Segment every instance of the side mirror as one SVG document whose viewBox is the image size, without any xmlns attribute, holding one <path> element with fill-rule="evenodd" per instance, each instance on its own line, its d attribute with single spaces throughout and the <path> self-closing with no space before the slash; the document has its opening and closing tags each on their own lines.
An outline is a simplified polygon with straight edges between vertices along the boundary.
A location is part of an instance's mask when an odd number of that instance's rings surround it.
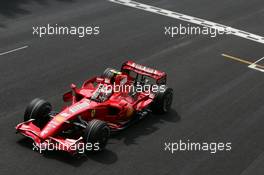
<svg viewBox="0 0 264 175">
<path fill-rule="evenodd" d="M 63 101 L 65 102 L 69 102 L 73 100 L 73 96 L 72 91 L 70 91 L 66 93 L 63 95 Z"/>
</svg>

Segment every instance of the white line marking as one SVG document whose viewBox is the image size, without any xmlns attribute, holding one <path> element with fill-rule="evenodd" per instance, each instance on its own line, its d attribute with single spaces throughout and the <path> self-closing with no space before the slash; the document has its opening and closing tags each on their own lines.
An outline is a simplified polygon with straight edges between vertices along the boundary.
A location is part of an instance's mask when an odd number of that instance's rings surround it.
<svg viewBox="0 0 264 175">
<path fill-rule="evenodd" d="M 1 56 L 14 52 L 24 49 L 28 48 L 27 44 L 26 46 L 25 46 L 11 50 L 6 52 L 0 53 L 0 57 Z"/>
<path fill-rule="evenodd" d="M 263 60 L 264 58 L 263 56 L 262 58 L 256 61 L 250 65 L 248 67 L 259 71 L 264 72 L 264 71 L 263 67 L 260 67 L 257 63 Z"/>
<path fill-rule="evenodd" d="M 256 64 L 263 59 L 264 59 L 264 57 L 253 63 L 253 62 L 245 60 L 240 58 L 225 54 L 222 54 L 222 56 L 230 59 L 233 60 L 249 65 L 248 68 L 249 68 L 259 71 L 264 72 L 264 66 L 259 64 Z"/>
<path fill-rule="evenodd" d="M 257 67 L 257 65 L 252 65 L 254 64 L 250 65 L 247 67 L 258 71 L 264 72 L 264 69 Z"/>
<path fill-rule="evenodd" d="M 191 23 L 211 28 L 218 30 L 225 31 L 226 33 L 230 33 L 233 35 L 260 43 L 264 44 L 264 37 L 259 35 L 254 34 L 227 26 L 217 23 L 206 20 L 199 18 L 194 17 L 176 12 L 171 11 L 152 6 L 134 1 L 128 0 L 108 0 L 108 1 L 126 6 L 127 6 L 131 7 L 150 12 L 154 13 L 173 18 Z"/>
<path fill-rule="evenodd" d="M 262 57 L 262 58 L 254 62 L 253 64 L 257 64 L 259 62 L 264 59 L 264 57 Z"/>
</svg>

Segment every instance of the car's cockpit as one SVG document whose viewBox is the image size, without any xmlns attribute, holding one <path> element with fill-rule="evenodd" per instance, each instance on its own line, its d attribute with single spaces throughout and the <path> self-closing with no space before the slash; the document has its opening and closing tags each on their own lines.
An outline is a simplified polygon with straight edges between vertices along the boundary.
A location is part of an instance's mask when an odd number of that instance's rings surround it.
<svg viewBox="0 0 264 175">
<path fill-rule="evenodd" d="M 99 85 L 95 91 L 94 90 L 92 97 L 91 95 L 91 100 L 93 100 L 99 102 L 103 102 L 109 99 L 113 93 L 113 90 L 111 85 L 103 84 L 99 84 Z"/>
</svg>

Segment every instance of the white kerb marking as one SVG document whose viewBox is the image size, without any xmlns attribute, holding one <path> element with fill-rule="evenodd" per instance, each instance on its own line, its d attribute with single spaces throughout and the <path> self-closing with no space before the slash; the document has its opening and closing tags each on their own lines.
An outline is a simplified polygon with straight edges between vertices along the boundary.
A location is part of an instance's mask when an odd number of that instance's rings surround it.
<svg viewBox="0 0 264 175">
<path fill-rule="evenodd" d="M 214 29 L 221 31 L 224 31 L 233 35 L 249 40 L 264 44 L 264 37 L 234 28 L 217 23 L 187 15 L 180 13 L 167 10 L 141 3 L 135 1 L 127 0 L 108 0 L 108 1 L 126 6 L 127 6 L 131 7 L 150 12 L 169 17 L 184 21 L 202 26 Z"/>
</svg>

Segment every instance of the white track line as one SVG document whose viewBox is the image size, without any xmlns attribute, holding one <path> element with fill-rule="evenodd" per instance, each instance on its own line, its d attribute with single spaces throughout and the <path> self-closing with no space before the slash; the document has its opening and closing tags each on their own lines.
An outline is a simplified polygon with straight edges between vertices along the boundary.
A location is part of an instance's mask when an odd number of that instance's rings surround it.
<svg viewBox="0 0 264 175">
<path fill-rule="evenodd" d="M 241 58 L 236 57 L 226 54 L 221 54 L 223 57 L 228 58 L 232 60 L 237 61 L 241 63 L 249 65 L 248 68 L 254 69 L 258 71 L 264 72 L 264 66 L 259 64 L 256 64 L 263 59 L 264 59 L 264 57 L 253 63 L 253 62 L 246 60 L 245 60 Z"/>
<path fill-rule="evenodd" d="M 250 65 L 247 67 L 258 71 L 264 72 L 264 69 L 263 68 L 259 68 L 257 65 L 251 64 L 253 65 Z"/>
<path fill-rule="evenodd" d="M 253 64 L 257 64 L 259 62 L 264 59 L 264 57 L 262 57 L 262 58 L 254 62 Z"/>
<path fill-rule="evenodd" d="M 150 12 L 154 13 L 173 18 L 191 23 L 211 28 L 218 30 L 225 31 L 230 33 L 233 35 L 250 40 L 260 43 L 264 44 L 264 37 L 244 31 L 227 26 L 217 23 L 194 17 L 176 12 L 171 11 L 152 6 L 134 1 L 128 0 L 108 0 L 108 1 L 126 6 L 127 6 L 131 7 Z"/>
<path fill-rule="evenodd" d="M 264 72 L 264 71 L 263 67 L 260 67 L 257 63 L 263 60 L 264 58 L 263 56 L 262 58 L 249 65 L 248 67 L 259 71 Z"/>
<path fill-rule="evenodd" d="M 0 57 L 1 56 L 14 52 L 24 49 L 28 48 L 27 44 L 26 46 L 25 46 L 11 50 L 6 52 L 0 53 Z"/>
</svg>

